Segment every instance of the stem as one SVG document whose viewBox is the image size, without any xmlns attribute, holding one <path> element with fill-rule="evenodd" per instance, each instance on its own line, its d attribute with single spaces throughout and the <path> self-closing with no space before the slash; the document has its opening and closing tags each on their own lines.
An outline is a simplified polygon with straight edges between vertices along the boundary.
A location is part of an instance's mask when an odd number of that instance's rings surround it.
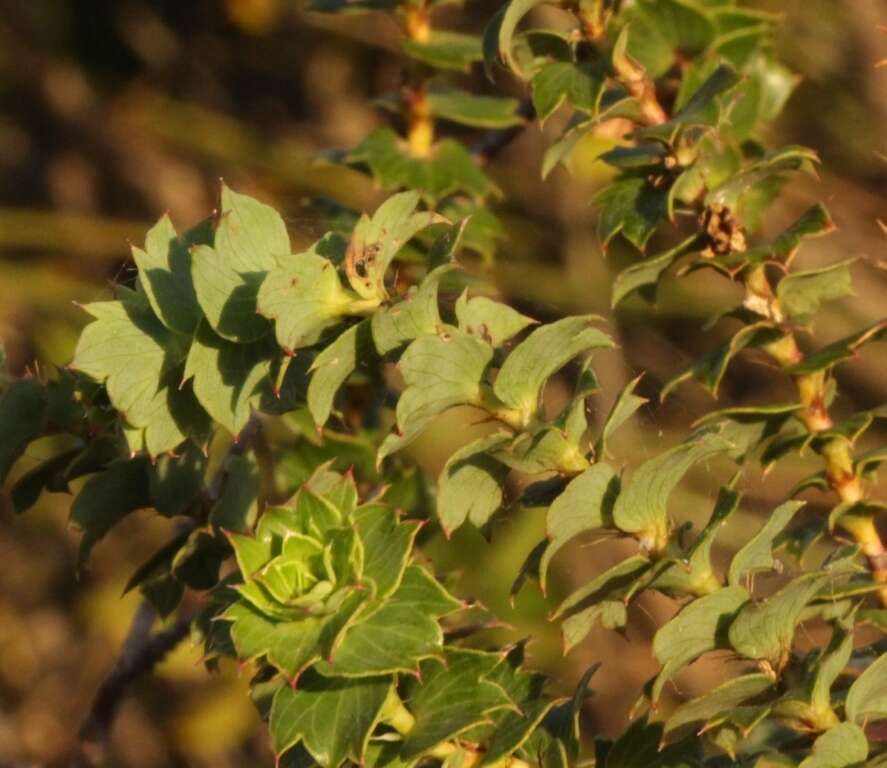
<svg viewBox="0 0 887 768">
<path fill-rule="evenodd" d="M 764 346 L 764 350 L 790 375 L 795 384 L 803 409 L 797 414 L 810 433 L 820 433 L 832 429 L 833 421 L 826 403 L 826 371 L 795 374 L 790 370 L 805 358 L 792 331 L 787 331 L 781 339 Z M 842 503 L 852 504 L 864 500 L 866 496 L 861 477 L 856 473 L 852 442 L 841 434 L 822 442 L 816 449 L 823 459 L 827 481 Z M 871 515 L 846 514 L 837 523 L 852 536 L 865 556 L 872 578 L 887 585 L 887 549 Z M 767 304 L 766 312 L 753 308 L 777 321 L 781 313 L 771 287 L 762 270 L 755 269 L 745 272 L 742 279 L 746 289 L 746 307 L 751 296 Z M 881 602 L 887 607 L 887 586 L 878 591 Z"/>
</svg>

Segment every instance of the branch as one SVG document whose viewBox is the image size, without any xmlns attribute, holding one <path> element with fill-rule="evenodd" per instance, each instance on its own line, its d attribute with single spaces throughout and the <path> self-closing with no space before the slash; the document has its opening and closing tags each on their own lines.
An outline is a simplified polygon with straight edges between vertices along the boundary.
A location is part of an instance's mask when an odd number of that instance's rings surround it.
<svg viewBox="0 0 887 768">
<path fill-rule="evenodd" d="M 105 740 L 110 730 L 114 717 L 129 686 L 142 675 L 148 672 L 182 641 L 189 633 L 192 616 L 190 612 L 182 613 L 171 626 L 153 633 L 150 631 L 157 614 L 147 601 L 143 601 L 137 610 L 130 630 L 119 656 L 111 671 L 99 687 L 89 712 L 80 729 L 79 736 L 82 742 L 97 744 Z M 81 764 L 90 765 L 91 761 Z"/>
<path fill-rule="evenodd" d="M 75 763 L 76 768 L 90 768 L 98 763 L 86 751 L 87 745 L 98 746 L 106 740 L 121 702 L 131 684 L 148 672 L 182 641 L 188 636 L 194 615 L 192 611 L 182 611 L 174 623 L 168 627 L 153 633 L 151 629 L 157 616 L 156 612 L 148 600 L 143 600 L 137 609 L 125 641 L 116 662 L 98 689 L 90 709 L 81 726 L 79 733 L 81 748 L 79 759 Z M 225 460 L 208 486 L 207 496 L 210 503 L 216 501 L 224 488 L 227 458 L 244 454 L 260 432 L 261 424 L 258 415 L 254 412 L 246 426 L 231 446 Z M 186 518 L 182 524 L 185 530 L 195 527 L 194 521 Z"/>
</svg>

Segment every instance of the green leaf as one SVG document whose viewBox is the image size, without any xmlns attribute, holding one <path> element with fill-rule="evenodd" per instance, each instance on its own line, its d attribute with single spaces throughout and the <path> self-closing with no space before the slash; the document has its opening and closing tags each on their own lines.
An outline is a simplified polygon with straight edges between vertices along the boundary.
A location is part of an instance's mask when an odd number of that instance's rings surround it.
<svg viewBox="0 0 887 768">
<path fill-rule="evenodd" d="M 191 346 L 185 366 L 184 380 L 193 379 L 193 389 L 198 400 L 214 420 L 222 425 L 233 435 L 238 435 L 246 425 L 253 410 L 259 408 L 263 401 L 271 396 L 271 359 L 265 344 L 242 345 L 227 341 L 216 335 L 206 323 L 201 323 Z"/>
<path fill-rule="evenodd" d="M 407 39 L 402 42 L 402 48 L 405 54 L 436 69 L 442 69 L 460 71 L 468 71 L 472 64 L 483 59 L 481 37 L 472 35 L 440 30 L 432 30 L 429 39 L 423 42 Z"/>
<path fill-rule="evenodd" d="M 615 346 L 612 339 L 600 330 L 591 325 L 598 317 L 591 315 L 566 318 L 537 328 L 508 355 L 499 372 L 494 385 L 494 393 L 506 405 L 517 410 L 527 420 L 536 412 L 545 382 L 556 372 L 574 357 L 595 348 Z"/>
<path fill-rule="evenodd" d="M 213 504 L 209 517 L 209 522 L 215 529 L 233 532 L 244 532 L 252 529 L 258 515 L 259 499 L 262 489 L 260 469 L 252 453 L 244 456 L 231 456 L 226 459 L 224 466 L 225 477 L 220 496 Z"/>
<path fill-rule="evenodd" d="M 663 400 L 681 383 L 691 378 L 697 378 L 716 398 L 722 380 L 731 361 L 744 348 L 760 346 L 775 341 L 783 335 L 783 331 L 768 322 L 759 322 L 744 327 L 734 334 L 727 344 L 703 356 L 689 369 L 668 382 L 662 389 L 661 396 Z"/>
<path fill-rule="evenodd" d="M 84 308 L 96 319 L 83 330 L 77 345 L 71 367 L 104 384 L 113 405 L 131 426 L 150 430 L 165 411 L 169 414 L 169 420 L 176 421 L 171 413 L 168 375 L 183 361 L 187 351 L 187 339 L 171 332 L 156 319 L 144 295 L 120 288 L 120 301 L 92 303 Z"/>
<path fill-rule="evenodd" d="M 594 604 L 603 599 L 621 599 L 628 591 L 636 580 L 650 570 L 652 564 L 649 559 L 641 555 L 633 555 L 609 568 L 575 591 L 563 601 L 553 613 L 551 618 L 556 619 L 565 614 L 573 614 L 590 604 Z"/>
<path fill-rule="evenodd" d="M 626 19 L 629 24 L 628 53 L 646 69 L 649 77 L 656 78 L 662 75 L 681 57 L 692 58 L 707 47 L 714 39 L 715 30 L 712 21 L 706 12 L 695 4 L 678 0 L 639 0 L 626 14 Z"/>
<path fill-rule="evenodd" d="M 790 171 L 804 171 L 812 174 L 814 165 L 818 162 L 818 157 L 812 150 L 797 146 L 788 146 L 770 153 L 748 165 L 725 182 L 709 191 L 705 198 L 705 205 L 720 204 L 734 210 L 738 208 L 744 195 L 761 183 Z"/>
<path fill-rule="evenodd" d="M 663 723 L 650 723 L 645 716 L 634 722 L 612 745 L 606 756 L 605 768 L 647 768 L 652 765 L 658 768 L 687 768 L 698 765 L 700 746 L 692 740 L 665 748 L 662 740 L 664 728 Z"/>
<path fill-rule="evenodd" d="M 807 323 L 816 315 L 822 303 L 842 298 L 852 293 L 852 282 L 850 266 L 856 259 L 850 259 L 823 268 L 801 272 L 794 272 L 785 276 L 777 285 L 777 295 L 782 309 L 788 317 L 799 323 Z"/>
<path fill-rule="evenodd" d="M 490 455 L 495 449 L 505 444 L 509 438 L 506 433 L 498 432 L 474 441 L 455 452 L 447 461 L 438 479 L 437 515 L 444 533 L 448 536 L 467 521 L 478 527 L 484 526 L 503 503 L 503 484 L 509 468 Z"/>
<path fill-rule="evenodd" d="M 396 412 L 399 435 L 390 435 L 379 450 L 379 460 L 409 443 L 437 415 L 454 406 L 481 403 L 483 377 L 493 355 L 493 347 L 452 327 L 445 326 L 438 335 L 423 336 L 411 343 L 397 364 L 406 386 L 397 403 Z"/>
<path fill-rule="evenodd" d="M 476 128 L 502 129 L 521 124 L 525 121 L 517 111 L 520 103 L 517 99 L 475 95 L 467 91 L 453 89 L 431 90 L 426 97 L 431 115 L 437 118 Z"/>
<path fill-rule="evenodd" d="M 385 676 L 356 679 L 327 678 L 314 674 L 302 676 L 298 690 L 283 685 L 274 697 L 269 720 L 269 725 L 275 752 L 279 755 L 301 742 L 321 766 L 336 768 L 349 759 L 362 764 L 370 738 L 392 686 L 390 678 Z"/>
<path fill-rule="evenodd" d="M 467 288 L 460 296 L 455 305 L 455 310 L 459 328 L 466 333 L 480 338 L 497 348 L 537 321 L 518 312 L 510 306 L 482 296 L 468 297 Z"/>
<path fill-rule="evenodd" d="M 619 233 L 639 250 L 644 250 L 647 242 L 660 223 L 668 218 L 668 187 L 653 187 L 644 177 L 630 177 L 618 181 L 597 193 L 592 200 L 592 205 L 599 210 L 598 227 L 598 236 L 605 247 Z"/>
<path fill-rule="evenodd" d="M 804 506 L 805 502 L 799 501 L 787 501 L 775 509 L 755 535 L 738 550 L 731 562 L 728 575 L 728 580 L 731 585 L 738 585 L 746 578 L 758 572 L 770 570 L 774 567 L 774 560 L 772 552 L 776 538 L 788 524 L 800 508 Z"/>
<path fill-rule="evenodd" d="M 221 212 L 213 246 L 222 260 L 240 274 L 263 271 L 273 268 L 278 259 L 287 257 L 290 253 L 290 242 L 284 221 L 273 208 L 250 197 L 233 191 L 223 183 L 221 193 Z"/>
<path fill-rule="evenodd" d="M 270 331 L 268 320 L 257 313 L 257 297 L 262 283 L 274 263 L 270 263 L 263 271 L 239 272 L 217 250 L 205 245 L 198 245 L 191 250 L 193 285 L 201 308 L 207 321 L 216 333 L 227 340 L 243 343 L 254 341 Z"/>
<path fill-rule="evenodd" d="M 480 200 L 494 191 L 494 186 L 462 144 L 452 139 L 445 139 L 435 144 L 427 158 L 413 155 L 404 141 L 390 128 L 379 128 L 372 132 L 356 147 L 349 151 L 345 159 L 351 165 L 366 165 L 375 180 L 384 190 L 396 190 L 406 188 L 419 190 L 433 202 L 454 194 L 463 193 Z"/>
<path fill-rule="evenodd" d="M 443 651 L 443 633 L 436 619 L 463 607 L 453 598 L 424 569 L 412 564 L 406 570 L 396 591 L 369 613 L 361 615 L 358 621 L 349 626 L 329 662 L 320 664 L 317 670 L 326 675 L 360 677 L 383 673 L 402 672 L 408 674 L 417 674 L 420 661 L 433 657 L 440 657 Z"/>
<path fill-rule="evenodd" d="M 554 426 L 544 426 L 535 430 L 521 433 L 513 440 L 497 449 L 493 455 L 498 460 L 510 468 L 525 474 L 537 474 L 552 471 L 572 475 L 583 471 L 589 467 L 589 461 L 580 450 L 576 441 L 559 425 Z M 579 403 L 576 410 L 584 417 L 584 405 Z M 577 427 L 576 431 L 583 435 L 586 429 Z"/>
<path fill-rule="evenodd" d="M 169 517 L 185 514 L 190 507 L 200 496 L 205 488 L 205 474 L 208 458 L 197 446 L 190 444 L 177 456 L 161 456 L 149 469 L 148 475 L 150 495 L 154 506 L 162 515 Z"/>
<path fill-rule="evenodd" d="M 418 288 L 412 287 L 404 299 L 396 303 L 382 307 L 372 314 L 372 338 L 377 352 L 381 355 L 385 355 L 400 348 L 404 344 L 424 335 L 435 334 L 441 324 L 441 320 L 438 307 L 438 289 L 441 279 L 454 268 L 452 264 L 443 264 L 427 275 Z"/>
<path fill-rule="evenodd" d="M 0 485 L 3 482 L 16 460 L 23 455 L 29 443 L 43 434 L 47 423 L 47 402 L 44 387 L 37 381 L 30 378 L 12 382 L 0 394 L 0 434 L 4 435 L 0 441 Z"/>
<path fill-rule="evenodd" d="M 603 463 L 596 463 L 580 475 L 573 479 L 551 505 L 546 518 L 548 544 L 542 556 L 539 567 L 540 585 L 544 592 L 547 587 L 547 575 L 552 558 L 567 542 L 583 532 L 600 528 L 611 523 L 614 502 L 619 492 L 619 480 L 613 468 Z"/>
<path fill-rule="evenodd" d="M 488 679 L 502 659 L 498 654 L 458 648 L 449 648 L 445 653 L 445 661 L 428 660 L 421 665 L 421 681 L 411 693 L 407 702 L 408 708 L 415 718 L 415 725 L 405 737 L 402 753 L 405 758 L 414 758 L 470 728 L 490 722 L 490 713 L 513 705 L 503 689 Z"/>
<path fill-rule="evenodd" d="M 611 306 L 615 308 L 623 298 L 632 292 L 647 286 L 656 285 L 663 274 L 668 269 L 681 257 L 696 250 L 700 247 L 701 239 L 699 235 L 693 235 L 671 249 L 661 254 L 651 257 L 629 267 L 618 274 L 613 283 Z"/>
<path fill-rule="evenodd" d="M 93 547 L 115 524 L 134 511 L 151 506 L 148 479 L 148 460 L 142 457 L 136 459 L 116 461 L 103 471 L 89 478 L 74 501 L 71 510 L 71 523 L 82 532 L 78 558 L 78 567 L 83 567 L 88 560 Z"/>
<path fill-rule="evenodd" d="M 542 67 L 534 76 L 532 82 L 532 95 L 533 105 L 539 120 L 543 122 L 565 101 L 578 110 L 592 116 L 597 113 L 603 91 L 605 77 L 602 68 L 593 64 L 577 64 L 570 62 L 553 62 Z"/>
<path fill-rule="evenodd" d="M 614 403 L 606 419 L 595 446 L 595 455 L 600 457 L 607 456 L 607 442 L 611 435 L 641 407 L 650 401 L 633 393 L 643 374 L 641 374 L 626 385 Z"/>
<path fill-rule="evenodd" d="M 641 533 L 646 537 L 664 537 L 668 529 L 667 505 L 670 494 L 686 472 L 694 465 L 730 451 L 733 446 L 718 435 L 711 433 L 703 433 L 642 464 L 634 473 L 616 500 L 613 513 L 614 524 L 620 529 L 630 533 Z"/>
<path fill-rule="evenodd" d="M 822 204 L 816 204 L 803 213 L 795 222 L 770 243 L 753 248 L 742 254 L 743 260 L 753 264 L 773 261 L 789 266 L 801 244 L 805 239 L 818 237 L 834 231 L 835 227 L 827 210 Z"/>
<path fill-rule="evenodd" d="M 347 244 L 339 234 L 329 234 L 316 243 L 306 252 L 281 258 L 278 265 L 269 270 L 258 291 L 257 308 L 261 314 L 274 321 L 277 341 L 284 350 L 291 352 L 318 342 L 325 331 L 339 322 L 348 311 L 353 298 L 341 283 L 335 263 L 343 258 Z"/>
<path fill-rule="evenodd" d="M 268 322 L 257 314 L 257 294 L 267 272 L 276 266 L 278 260 L 290 255 L 290 242 L 283 220 L 274 209 L 250 197 L 236 193 L 223 184 L 221 199 L 221 213 L 213 247 L 199 246 L 193 250 L 192 272 L 197 299 L 212 328 L 225 339 L 242 342 L 253 341 L 268 332 Z"/>
<path fill-rule="evenodd" d="M 311 366 L 312 376 L 309 384 L 307 401 L 309 410 L 316 424 L 321 427 L 328 421 L 336 394 L 360 363 L 373 351 L 370 321 L 367 319 L 351 327 L 343 333 L 314 359 Z"/>
<path fill-rule="evenodd" d="M 791 649 L 796 625 L 805 607 L 827 581 L 829 577 L 820 573 L 809 573 L 795 579 L 772 596 L 759 602 L 750 603 L 741 610 L 729 629 L 729 640 L 732 647 L 739 653 L 749 659 L 766 661 L 777 671 L 784 667 Z"/>
<path fill-rule="evenodd" d="M 617 600 L 604 600 L 604 601 L 591 605 L 567 617 L 562 624 L 562 632 L 564 653 L 567 653 L 584 639 L 595 625 L 599 622 L 604 629 L 613 630 L 624 627 L 627 620 L 627 608 L 624 602 Z"/>
<path fill-rule="evenodd" d="M 829 644 L 817 661 L 814 671 L 814 679 L 810 694 L 810 702 L 815 712 L 827 712 L 831 707 L 831 690 L 834 683 L 844 671 L 851 657 L 854 643 L 853 622 L 854 618 L 851 611 L 851 617 L 846 627 L 837 622 L 834 627 L 832 637 Z"/>
<path fill-rule="evenodd" d="M 868 756 L 868 741 L 862 729 L 854 723 L 845 722 L 831 728 L 818 737 L 813 745 L 811 754 L 801 762 L 798 768 L 848 768 L 861 764 Z"/>
<path fill-rule="evenodd" d="M 863 725 L 868 721 L 887 718 L 887 659 L 887 654 L 881 654 L 877 660 L 870 664 L 854 682 L 847 695 L 845 706 L 846 715 L 849 720 Z"/>
<path fill-rule="evenodd" d="M 501 20 L 497 17 L 492 27 L 498 31 L 498 57 L 506 67 L 519 77 L 526 79 L 526 74 L 521 70 L 517 61 L 513 55 L 513 39 L 517 26 L 526 14 L 536 7 L 549 0 L 511 0 L 505 7 Z M 490 71 L 489 53 L 486 57 L 488 61 L 488 75 Z"/>
<path fill-rule="evenodd" d="M 883 340 L 887 335 L 887 320 L 882 320 L 866 329 L 832 343 L 809 355 L 801 362 L 789 369 L 789 373 L 796 375 L 813 373 L 831 368 L 838 363 L 852 357 L 859 348 L 868 343 Z"/>
<path fill-rule="evenodd" d="M 683 668 L 705 653 L 726 646 L 726 630 L 738 611 L 749 599 L 749 594 L 741 587 L 731 585 L 689 603 L 674 617 L 657 631 L 653 641 L 653 652 L 662 667 L 653 684 L 651 698 L 654 703 L 658 701 L 665 683 Z"/>
<path fill-rule="evenodd" d="M 740 676 L 731 679 L 704 695 L 681 704 L 665 722 L 665 738 L 669 738 L 675 732 L 690 725 L 708 722 L 720 715 L 734 709 L 746 701 L 756 697 L 773 687 L 775 681 L 768 675 L 757 673 Z"/>
<path fill-rule="evenodd" d="M 43 461 L 23 474 L 13 485 L 9 494 L 16 514 L 20 514 L 26 511 L 36 504 L 44 490 L 61 491 L 67 488 L 66 470 L 71 463 L 81 452 L 81 448 L 75 448 L 57 454 Z M 7 449 L 16 445 L 14 440 L 5 441 Z"/>
<path fill-rule="evenodd" d="M 385 300 L 387 295 L 384 279 L 389 266 L 396 255 L 417 234 L 431 225 L 446 221 L 433 212 L 416 210 L 420 200 L 420 193 L 410 191 L 390 196 L 371 216 L 363 215 L 355 226 L 346 254 L 344 265 L 348 279 L 353 289 L 363 298 L 373 300 Z"/>
<path fill-rule="evenodd" d="M 358 508 L 354 515 L 354 523 L 364 549 L 363 575 L 372 582 L 372 597 L 377 600 L 387 598 L 401 583 L 419 526 L 415 521 L 401 522 L 396 511 L 391 507 L 381 504 L 369 504 Z"/>
<path fill-rule="evenodd" d="M 544 674 L 527 672 L 522 668 L 524 663 L 524 644 L 518 644 L 508 651 L 504 663 L 498 665 L 489 679 L 501 687 L 513 703 L 515 710 L 501 710 L 493 715 L 494 725 L 482 726 L 470 735 L 486 745 L 486 750 L 479 766 L 494 766 L 513 753 L 530 739 L 538 725 L 557 702 L 554 698 L 545 694 L 544 690 L 547 680 Z"/>
<path fill-rule="evenodd" d="M 155 314 L 167 328 L 175 332 L 189 335 L 194 332 L 201 317 L 201 310 L 197 300 L 192 277 L 192 261 L 191 248 L 198 245 L 211 245 L 214 237 L 213 219 L 206 219 L 179 237 L 168 215 L 164 215 L 147 233 L 144 250 L 133 247 L 132 254 L 139 271 L 139 279 Z"/>
</svg>

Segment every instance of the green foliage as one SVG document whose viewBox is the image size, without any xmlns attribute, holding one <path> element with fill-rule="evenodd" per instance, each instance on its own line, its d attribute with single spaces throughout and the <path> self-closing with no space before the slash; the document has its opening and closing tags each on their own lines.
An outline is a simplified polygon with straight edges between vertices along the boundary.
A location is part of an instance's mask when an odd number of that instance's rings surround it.
<svg viewBox="0 0 887 768">
<path fill-rule="evenodd" d="M 584 641 L 595 626 L 624 631 L 640 596 L 651 590 L 679 603 L 652 639 L 658 671 L 645 688 L 634 725 L 612 742 L 597 738 L 595 764 L 606 766 L 801 765 L 878 765 L 886 752 L 864 729 L 886 715 L 883 645 L 854 630 L 863 621 L 883 631 L 883 612 L 864 605 L 885 591 L 885 550 L 873 519 L 884 507 L 866 486 L 886 457 L 883 448 L 855 456 L 854 445 L 885 412 L 876 408 L 835 423 L 828 410 L 836 394 L 834 368 L 887 333 L 885 320 L 804 354 L 797 333 L 814 328 L 824 305 L 851 294 L 851 260 L 793 272 L 797 250 L 834 226 L 819 204 L 771 240 L 755 234 L 788 175 L 812 171 L 816 154 L 795 146 L 768 151 L 758 143 L 796 84 L 771 51 L 772 17 L 729 0 L 550 1 L 575 31 L 532 27 L 540 0 L 511 0 L 493 17 L 483 37 L 432 28 L 433 7 L 411 3 L 317 3 L 316 11 L 392 12 L 404 16 L 409 72 L 401 95 L 381 100 L 406 130 L 383 127 L 329 159 L 357 168 L 391 195 L 374 210 L 294 254 L 283 217 L 267 204 L 222 186 L 219 214 L 180 235 L 165 215 L 133 252 L 138 278 L 109 301 L 92 303 L 71 366 L 57 375 L 0 381 L 0 480 L 15 474 L 11 494 L 17 512 L 32 507 L 43 491 L 75 491 L 70 520 L 81 531 L 80 566 L 115 524 L 138 509 L 180 519 L 180 529 L 130 580 L 165 616 L 178 608 L 186 589 L 207 593 L 193 629 L 211 665 L 231 658 L 253 669 L 252 690 L 282 765 L 561 767 L 583 764 L 588 744 L 578 725 L 591 669 L 568 701 L 558 700 L 544 676 L 526 669 L 523 647 L 478 633 L 490 612 L 454 597 L 428 563 L 419 531 L 426 517 L 447 536 L 465 524 L 492 532 L 497 515 L 516 506 L 544 514 L 546 537 L 532 548 L 512 592 L 535 580 L 546 594 L 561 589 L 552 577 L 565 549 L 590 536 L 620 539 L 629 546 L 557 600 L 550 619 L 560 623 L 566 652 Z M 735 360 L 754 349 L 796 385 L 792 402 L 722 408 L 705 416 L 688 435 L 643 461 L 618 455 L 614 433 L 648 403 L 639 376 L 615 393 L 608 414 L 590 425 L 588 405 L 599 386 L 592 362 L 615 346 L 603 318 L 588 314 L 541 321 L 486 293 L 476 256 L 488 261 L 501 229 L 486 204 L 497 190 L 483 169 L 490 141 L 479 141 L 478 159 L 452 135 L 437 136 L 441 123 L 509 132 L 523 125 L 526 110 L 512 97 L 470 93 L 458 75 L 481 61 L 498 78 L 506 68 L 525 85 L 538 120 L 569 111 L 569 123 L 542 160 L 545 176 L 587 136 L 611 121 L 625 132 L 598 157 L 611 174 L 592 200 L 600 241 L 638 258 L 613 279 L 613 307 L 638 292 L 649 299 L 659 283 L 707 268 L 741 286 L 743 299 L 712 322 L 726 329 L 719 345 L 662 388 L 663 396 L 693 378 L 717 395 Z M 741 508 L 740 482 L 755 458 L 765 467 L 806 449 L 822 457 L 825 469 L 794 488 L 834 492 L 829 510 L 801 526 L 803 501 L 785 500 L 745 542 L 726 541 L 726 523 Z M 439 416 L 463 408 L 490 426 L 452 450 L 438 476 L 432 505 L 408 448 Z M 670 500 L 678 484 L 701 469 L 729 477 L 693 536 Z M 665 707 L 667 685 L 689 665 L 712 653 L 734 659 L 710 691 Z M 40 464 L 16 471 L 30 445 L 44 436 L 63 437 Z M 809 625 L 832 630 L 828 644 L 796 642 Z M 779 548 L 797 556 L 799 566 L 786 575 Z M 810 549 L 829 533 L 834 545 Z"/>
</svg>

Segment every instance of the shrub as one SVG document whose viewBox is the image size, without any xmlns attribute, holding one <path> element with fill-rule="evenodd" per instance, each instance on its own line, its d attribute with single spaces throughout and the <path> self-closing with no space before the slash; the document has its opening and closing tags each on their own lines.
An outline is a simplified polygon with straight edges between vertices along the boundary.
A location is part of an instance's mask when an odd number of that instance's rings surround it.
<svg viewBox="0 0 887 768">
<path fill-rule="evenodd" d="M 367 172 L 390 196 L 370 215 L 340 209 L 335 230 L 294 256 L 284 221 L 271 207 L 222 185 L 218 214 L 180 234 L 164 216 L 132 252 L 138 277 L 109 300 L 84 306 L 90 317 L 70 365 L 54 378 L 7 381 L 0 402 L 0 477 L 43 434 L 69 433 L 74 445 L 20 476 L 10 491 L 19 512 L 81 477 L 70 518 L 81 531 L 80 562 L 120 519 L 142 507 L 181 521 L 177 536 L 135 571 L 130 582 L 162 617 L 178 612 L 178 623 L 136 644 L 136 663 L 118 665 L 96 702 L 86 736 L 100 739 L 125 684 L 190 630 L 211 667 L 227 656 L 252 664 L 252 694 L 283 765 L 561 766 L 726 765 L 876 766 L 887 754 L 869 723 L 887 716 L 887 668 L 877 635 L 886 625 L 887 557 L 874 520 L 884 505 L 867 492 L 867 479 L 887 457 L 883 449 L 857 454 L 853 446 L 884 410 L 865 410 L 837 423 L 829 413 L 837 392 L 833 369 L 887 330 L 884 321 L 808 353 L 806 336 L 821 305 L 851 293 L 850 260 L 807 272 L 791 269 L 802 243 L 833 228 L 824 206 L 815 205 L 775 239 L 760 238 L 760 223 L 789 175 L 812 172 L 818 158 L 804 147 L 765 148 L 760 137 L 791 95 L 796 78 L 775 59 L 770 40 L 775 18 L 727 0 L 555 3 L 561 25 L 541 28 L 523 22 L 540 0 L 512 0 L 496 14 L 481 37 L 436 29 L 428 4 L 319 1 L 317 11 L 388 11 L 402 18 L 410 76 L 401 93 L 384 102 L 400 116 L 404 134 L 384 127 L 333 159 Z M 758 348 L 797 385 L 791 402 L 722 409 L 705 416 L 677 445 L 621 474 L 607 448 L 612 434 L 646 403 L 633 380 L 618 396 L 602 427 L 590 435 L 586 402 L 599 388 L 591 357 L 615 345 L 602 318 L 582 314 L 542 323 L 487 295 L 470 276 L 505 235 L 488 203 L 496 189 L 482 168 L 533 116 L 542 123 L 560 108 L 572 112 L 564 132 L 544 153 L 542 176 L 564 162 L 581 139 L 612 122 L 626 140 L 599 156 L 615 173 L 593 200 L 601 242 L 637 255 L 612 283 L 614 307 L 636 292 L 649 299 L 667 276 L 711 268 L 742 287 L 742 301 L 712 321 L 728 338 L 662 390 L 696 378 L 715 395 L 730 361 L 747 349 Z M 654 589 L 681 604 L 652 640 L 659 671 L 646 687 L 629 730 L 613 741 L 579 733 L 579 714 L 594 668 L 566 702 L 541 674 L 525 669 L 522 644 L 493 648 L 471 640 L 491 615 L 454 597 L 423 558 L 420 530 L 426 519 L 449 534 L 463 525 L 485 528 L 506 505 L 506 482 L 517 474 L 526 478 L 516 504 L 541 509 L 548 532 L 516 576 L 514 593 L 530 578 L 545 591 L 551 563 L 566 544 L 590 530 L 636 542 L 633 553 L 582 585 L 552 610 L 569 652 L 597 624 L 619 631 L 639 594 Z M 756 459 L 766 466 L 806 449 L 822 457 L 824 470 L 800 483 L 720 570 L 711 559 L 726 520 L 740 508 L 742 471 Z M 429 502 L 423 473 L 401 452 L 445 410 L 473 407 L 492 427 L 449 457 Z M 694 535 L 668 512 L 669 496 L 692 466 L 709 461 L 726 474 L 706 525 Z M 657 706 L 666 684 L 687 665 L 714 651 L 736 659 L 721 685 L 664 713 Z M 450 77 L 483 61 L 491 78 L 526 81 L 530 102 L 460 91 Z M 798 525 L 799 494 L 812 487 L 834 494 L 831 512 Z M 794 555 L 796 566 L 776 591 L 754 589 L 754 575 L 775 571 L 779 547 Z M 550 414 L 542 395 L 553 376 L 569 381 L 570 395 L 560 413 Z M 809 621 L 830 627 L 831 640 L 804 652 L 795 635 Z M 484 131 L 472 148 L 435 134 L 447 122 Z"/>
</svg>

